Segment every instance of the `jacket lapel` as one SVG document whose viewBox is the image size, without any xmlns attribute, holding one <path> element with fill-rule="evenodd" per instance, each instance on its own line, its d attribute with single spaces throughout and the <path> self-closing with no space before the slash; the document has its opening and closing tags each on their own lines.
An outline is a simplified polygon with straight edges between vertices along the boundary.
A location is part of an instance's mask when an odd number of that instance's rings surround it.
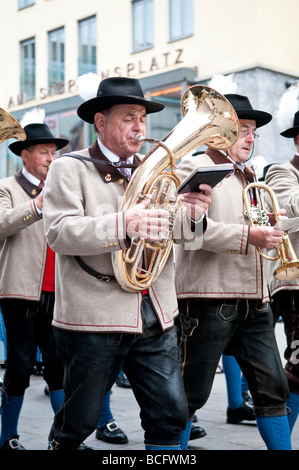
<svg viewBox="0 0 299 470">
<path fill-rule="evenodd" d="M 33 184 L 28 180 L 25 177 L 22 172 L 22 170 L 19 170 L 14 176 L 19 185 L 23 188 L 25 192 L 33 198 L 34 198 L 43 190 L 40 187 Z"/>
<path fill-rule="evenodd" d="M 117 168 L 110 165 L 104 165 L 93 163 L 97 169 L 101 177 L 104 181 L 109 182 L 119 181 L 124 179 L 124 177 L 121 173 Z M 101 151 L 96 140 L 89 148 L 89 151 L 91 158 L 101 160 L 99 161 L 110 162 Z M 139 164 L 140 162 L 139 158 L 134 154 L 134 164 Z"/>
<path fill-rule="evenodd" d="M 206 153 L 213 161 L 216 164 L 231 163 L 222 152 L 216 151 L 218 150 L 208 148 L 206 152 Z M 249 183 L 254 182 L 254 175 L 252 171 L 245 165 L 244 168 L 244 173 L 246 178 Z M 237 165 L 234 165 L 235 169 L 238 169 Z"/>
<path fill-rule="evenodd" d="M 295 155 L 291 161 L 290 163 L 295 167 L 298 172 L 299 170 L 299 156 L 297 155 Z"/>
</svg>

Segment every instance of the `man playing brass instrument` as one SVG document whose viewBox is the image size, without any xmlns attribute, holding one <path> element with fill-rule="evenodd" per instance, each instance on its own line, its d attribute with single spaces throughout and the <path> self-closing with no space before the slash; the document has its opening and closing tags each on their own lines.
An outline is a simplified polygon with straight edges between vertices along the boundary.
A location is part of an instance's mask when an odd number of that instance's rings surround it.
<svg viewBox="0 0 299 470">
<path fill-rule="evenodd" d="M 202 250 L 185 249 L 181 246 L 176 246 L 176 285 L 182 329 L 181 350 L 182 369 L 189 408 L 189 418 L 206 403 L 210 393 L 217 366 L 224 351 L 235 356 L 247 380 L 254 403 L 254 410 L 259 431 L 268 449 L 291 449 L 290 436 L 286 408 L 286 401 L 288 397 L 288 388 L 274 334 L 272 312 L 270 307 L 263 259 L 259 254 L 256 247 L 269 248 L 277 246 L 284 232 L 270 227 L 251 227 L 244 213 L 243 189 L 254 177 L 244 163 L 251 157 L 255 137 L 257 137 L 256 129 L 268 123 L 272 117 L 269 113 L 253 109 L 247 97 L 239 95 L 225 95 L 235 109 L 240 121 L 240 134 L 237 142 L 225 153 L 221 151 L 208 149 L 205 154 L 184 159 L 178 168 L 182 178 L 186 178 L 191 171 L 198 166 L 229 162 L 227 156 L 235 162 L 235 173 L 223 180 L 221 184 L 214 188 L 212 201 L 207 214 L 207 229 L 204 236 Z M 183 434 L 182 442 L 188 439 L 188 426 Z"/>
<path fill-rule="evenodd" d="M 172 323 L 177 313 L 177 302 L 174 283 L 174 268 L 172 255 L 168 258 L 163 271 L 155 283 L 144 292 L 126 292 L 115 280 L 111 257 L 113 251 L 127 249 L 131 237 L 137 234 L 150 240 L 159 240 L 164 227 L 168 224 L 169 212 L 163 209 L 146 209 L 150 201 L 146 200 L 124 211 L 118 209 L 129 180 L 128 170 L 139 160 L 137 154 L 142 144 L 135 141 L 138 134 L 145 136 L 146 115 L 163 109 L 163 105 L 145 99 L 138 80 L 122 77 L 112 77 L 101 81 L 96 96 L 85 101 L 78 109 L 78 114 L 85 122 L 94 123 L 98 139 L 88 148 L 78 154 L 94 161 L 87 162 L 76 158 L 60 157 L 51 166 L 46 189 L 44 214 L 46 234 L 49 244 L 57 254 L 57 283 L 54 324 L 59 352 L 65 367 L 65 400 L 60 412 L 56 414 L 49 436 L 50 450 L 76 449 L 82 440 L 93 432 L 98 423 L 104 394 L 112 387 L 121 369 L 126 373 L 141 409 L 141 420 L 145 433 L 146 449 L 179 449 L 180 431 L 185 428 L 188 415 L 178 353 L 176 331 Z M 187 224 L 187 218 L 195 217 L 194 208 L 199 212 L 194 223 L 202 225 L 201 217 L 211 201 L 211 187 L 203 185 L 203 192 L 184 200 L 193 212 L 183 211 L 182 223 Z M 110 163 L 124 162 L 126 173 Z M 187 232 L 194 240 L 194 234 L 190 227 Z M 76 262 L 75 256 L 79 256 L 81 265 Z"/>
</svg>

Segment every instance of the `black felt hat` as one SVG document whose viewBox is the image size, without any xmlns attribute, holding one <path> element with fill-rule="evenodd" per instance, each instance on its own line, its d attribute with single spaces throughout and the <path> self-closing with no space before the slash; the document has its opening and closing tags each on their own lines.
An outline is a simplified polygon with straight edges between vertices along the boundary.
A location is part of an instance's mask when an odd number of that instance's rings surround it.
<svg viewBox="0 0 299 470">
<path fill-rule="evenodd" d="M 111 77 L 101 81 L 98 88 L 96 97 L 88 100 L 79 106 L 77 113 L 81 119 L 89 123 L 93 123 L 95 114 L 117 104 L 139 104 L 145 107 L 147 113 L 154 113 L 160 111 L 164 108 L 163 104 L 156 102 L 147 100 L 144 98 L 144 94 L 138 80 L 125 77 Z"/>
<path fill-rule="evenodd" d="M 294 118 L 293 127 L 289 128 L 283 132 L 280 133 L 281 136 L 289 138 L 299 135 L 299 111 L 297 111 L 294 116 Z"/>
<path fill-rule="evenodd" d="M 55 138 L 46 124 L 40 123 L 32 123 L 34 124 L 29 124 L 24 127 L 25 132 L 27 137 L 25 141 L 16 141 L 9 145 L 9 149 L 16 155 L 21 156 L 22 150 L 32 145 L 42 144 L 47 143 L 52 143 L 56 144 L 58 150 L 66 146 L 69 142 L 67 139 Z"/>
<path fill-rule="evenodd" d="M 256 128 L 261 127 L 265 125 L 271 121 L 272 115 L 266 112 L 253 109 L 248 97 L 242 95 L 234 94 L 228 94 L 224 97 L 231 103 L 237 114 L 239 119 L 247 119 L 256 121 Z"/>
</svg>

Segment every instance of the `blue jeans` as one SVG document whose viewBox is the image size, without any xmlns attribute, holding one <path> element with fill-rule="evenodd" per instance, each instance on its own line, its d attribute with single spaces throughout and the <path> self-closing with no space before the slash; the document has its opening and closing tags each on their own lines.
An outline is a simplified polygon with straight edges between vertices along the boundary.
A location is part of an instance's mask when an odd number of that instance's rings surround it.
<svg viewBox="0 0 299 470">
<path fill-rule="evenodd" d="M 269 304 L 262 305 L 260 301 L 254 300 L 229 299 L 223 300 L 189 299 L 179 301 L 180 316 L 182 332 L 181 343 L 182 367 L 185 386 L 189 407 L 189 413 L 190 417 L 205 404 L 210 394 L 217 366 L 222 354 L 229 345 L 229 352 L 235 356 L 247 381 L 253 399 L 256 416 L 269 417 L 286 415 L 286 403 L 288 396 L 288 386 L 285 374 L 282 366 L 273 328 L 273 317 L 271 308 Z"/>
<path fill-rule="evenodd" d="M 121 333 L 85 333 L 70 331 L 56 330 L 58 350 L 65 367 L 65 399 L 62 409 L 56 414 L 49 436 L 49 441 L 56 450 L 77 449 L 80 443 L 94 431 L 100 418 L 103 396 L 113 385 L 121 369 L 126 373 L 137 401 L 140 407 L 141 424 L 145 432 L 145 443 L 153 445 L 179 445 L 180 433 L 186 426 L 188 415 L 188 410 L 180 366 L 177 335 L 175 327 L 163 332 L 153 311 L 148 297 L 144 296 L 142 303 L 142 313 L 144 328 L 144 333 L 140 335 Z"/>
</svg>

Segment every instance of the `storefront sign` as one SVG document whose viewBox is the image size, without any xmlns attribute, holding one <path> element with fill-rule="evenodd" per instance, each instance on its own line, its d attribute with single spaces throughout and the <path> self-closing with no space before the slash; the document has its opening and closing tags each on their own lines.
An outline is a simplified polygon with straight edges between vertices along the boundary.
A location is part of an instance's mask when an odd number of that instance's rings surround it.
<svg viewBox="0 0 299 470">
<path fill-rule="evenodd" d="M 153 56 L 148 61 L 140 60 L 135 63 L 131 62 L 126 64 L 125 67 L 117 66 L 113 69 L 112 76 L 120 76 L 135 77 L 146 73 L 153 72 L 157 72 L 161 70 L 170 66 L 174 66 L 179 65 L 183 63 L 183 49 L 178 49 L 173 52 L 162 53 L 160 57 Z M 101 71 L 101 79 L 107 78 L 111 75 L 109 71 Z"/>
<path fill-rule="evenodd" d="M 109 70 L 101 71 L 101 79 L 107 78 L 111 76 L 121 76 L 134 77 L 153 72 L 159 72 L 165 68 L 179 65 L 183 63 L 183 49 L 176 49 L 175 51 L 162 53 L 159 57 L 153 56 L 147 60 L 140 60 L 128 63 L 124 66 L 115 66 L 110 72 Z M 74 92 L 76 89 L 76 81 L 72 79 L 67 82 L 67 90 L 63 82 L 59 83 L 54 83 L 49 86 L 48 89 L 44 87 L 40 88 L 37 98 L 39 100 L 45 100 L 46 98 Z M 25 94 L 18 95 L 16 101 L 11 96 L 9 100 L 8 108 L 12 108 L 15 106 L 21 105 L 27 102 Z"/>
</svg>

